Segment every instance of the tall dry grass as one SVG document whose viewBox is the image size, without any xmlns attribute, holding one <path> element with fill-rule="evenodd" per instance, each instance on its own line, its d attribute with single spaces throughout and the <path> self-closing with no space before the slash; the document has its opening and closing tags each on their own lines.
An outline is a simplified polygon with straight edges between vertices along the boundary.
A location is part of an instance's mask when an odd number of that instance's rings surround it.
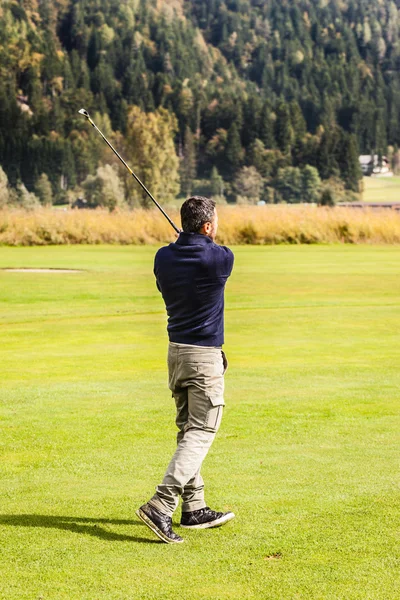
<svg viewBox="0 0 400 600">
<path fill-rule="evenodd" d="M 227 207 L 226 212 L 221 210 L 219 238 L 221 243 L 258 244 L 283 244 L 346 243 L 372 243 L 395 244 L 400 243 L 400 213 L 390 209 L 375 210 L 338 207 L 332 208 L 302 204 L 300 205 L 277 205 L 258 207 Z"/>
<path fill-rule="evenodd" d="M 333 243 L 371 243 L 400 244 L 400 213 L 387 209 L 380 210 L 343 208 L 326 208 L 307 205 L 268 205 L 264 206 L 222 206 L 218 208 L 219 216 L 218 242 L 224 244 L 294 244 Z M 16 210 L 0 210 L 0 245 L 16 246 L 70 244 L 155 244 L 175 240 L 174 232 L 169 224 L 158 210 L 137 209 L 130 212 L 120 212 L 110 213 L 104 210 L 65 210 L 42 209 L 31 212 Z M 175 208 L 169 215 L 180 226 L 179 215 Z"/>
</svg>

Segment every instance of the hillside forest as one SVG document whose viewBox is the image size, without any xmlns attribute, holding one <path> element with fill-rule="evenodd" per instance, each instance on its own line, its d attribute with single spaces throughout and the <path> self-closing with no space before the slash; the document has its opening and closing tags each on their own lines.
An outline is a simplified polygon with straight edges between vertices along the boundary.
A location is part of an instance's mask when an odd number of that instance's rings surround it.
<svg viewBox="0 0 400 600">
<path fill-rule="evenodd" d="M 332 205 L 337 199 L 354 196 L 362 190 L 358 154 L 388 155 L 395 160 L 400 144 L 400 87 L 399 0 L 55 0 L 12 0 L 0 3 L 0 205 L 15 204 L 29 208 L 39 204 L 66 203 L 83 197 L 89 206 L 146 206 L 147 200 L 112 153 L 78 110 L 83 107 L 161 203 L 193 194 L 211 195 L 220 203 L 293 202 L 306 201 Z"/>
</svg>

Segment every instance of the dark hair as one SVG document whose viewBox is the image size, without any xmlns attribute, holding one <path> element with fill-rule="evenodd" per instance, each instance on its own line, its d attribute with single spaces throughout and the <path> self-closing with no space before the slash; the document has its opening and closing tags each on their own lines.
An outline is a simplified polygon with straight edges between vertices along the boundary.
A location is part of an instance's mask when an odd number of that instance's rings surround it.
<svg viewBox="0 0 400 600">
<path fill-rule="evenodd" d="M 208 222 L 212 222 L 214 215 L 215 207 L 215 203 L 213 200 L 200 196 L 194 196 L 187 199 L 182 205 L 180 210 L 182 227 L 184 232 L 198 233 L 203 225 Z"/>
</svg>

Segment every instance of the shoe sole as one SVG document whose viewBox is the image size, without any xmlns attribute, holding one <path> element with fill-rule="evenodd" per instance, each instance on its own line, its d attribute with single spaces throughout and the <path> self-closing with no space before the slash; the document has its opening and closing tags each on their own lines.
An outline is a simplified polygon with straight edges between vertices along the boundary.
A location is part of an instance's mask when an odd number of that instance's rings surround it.
<svg viewBox="0 0 400 600">
<path fill-rule="evenodd" d="M 180 525 L 182 528 L 193 529 L 202 529 L 218 527 L 223 525 L 234 518 L 235 518 L 235 514 L 231 512 L 216 520 L 204 523 L 197 524 L 193 525 L 185 525 L 181 523 Z"/>
<path fill-rule="evenodd" d="M 163 542 L 171 544 L 183 543 L 184 541 L 183 539 L 179 540 L 172 540 L 165 536 L 162 531 L 158 529 L 154 522 L 147 516 L 145 512 L 140 509 L 136 510 L 136 514 L 142 522 L 150 528 Z"/>
</svg>

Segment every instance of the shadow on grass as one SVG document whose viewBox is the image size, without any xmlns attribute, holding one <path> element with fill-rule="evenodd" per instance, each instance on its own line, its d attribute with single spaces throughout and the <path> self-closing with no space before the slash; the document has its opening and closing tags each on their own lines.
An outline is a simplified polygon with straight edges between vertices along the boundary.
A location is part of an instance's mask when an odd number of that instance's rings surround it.
<svg viewBox="0 0 400 600">
<path fill-rule="evenodd" d="M 108 541 L 129 541 L 139 543 L 163 543 L 158 540 L 149 539 L 135 536 L 123 535 L 106 530 L 98 524 L 115 525 L 142 525 L 140 523 L 130 520 L 95 518 L 73 517 L 29 514 L 23 514 L 19 515 L 0 515 L 0 525 L 6 525 L 20 527 L 54 528 L 92 536 Z"/>
</svg>

